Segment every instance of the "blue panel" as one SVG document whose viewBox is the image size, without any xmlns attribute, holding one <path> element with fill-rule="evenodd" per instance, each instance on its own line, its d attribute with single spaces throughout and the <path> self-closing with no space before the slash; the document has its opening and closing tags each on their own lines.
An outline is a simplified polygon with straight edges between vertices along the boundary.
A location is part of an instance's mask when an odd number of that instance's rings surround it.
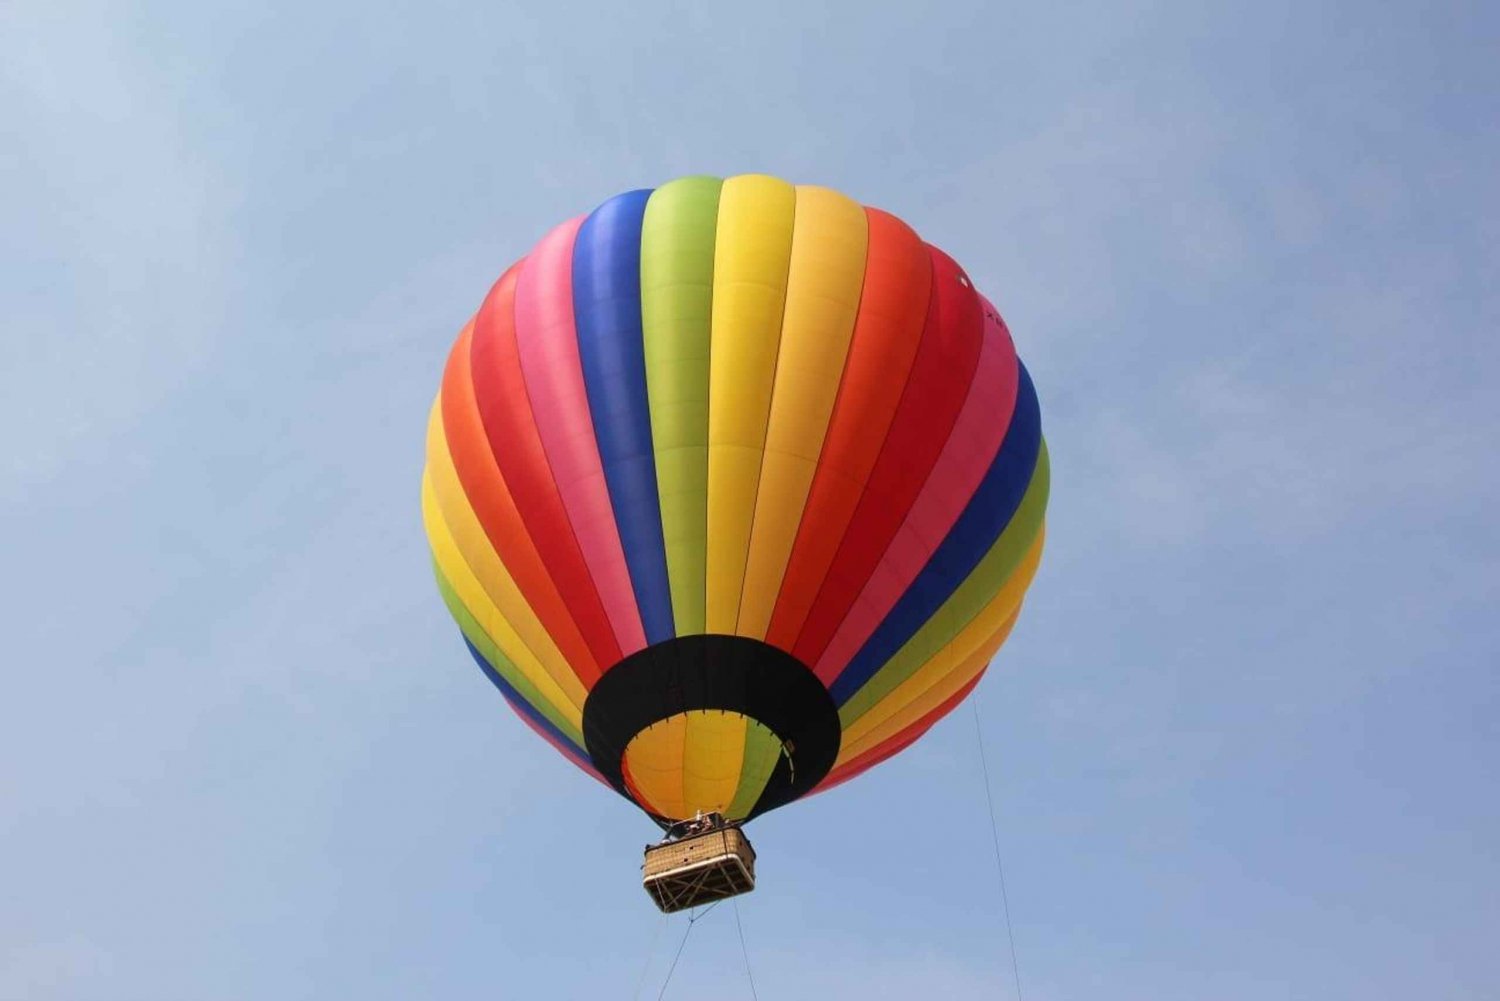
<svg viewBox="0 0 1500 1001">
<path fill-rule="evenodd" d="M 583 222 L 576 237 L 573 260 L 573 298 L 579 352 L 593 424 L 614 514 L 648 644 L 675 636 L 656 475 L 644 360 L 640 291 L 640 242 L 643 217 L 650 190 L 622 194 L 604 203 Z"/>
<path fill-rule="evenodd" d="M 1035 472 L 1041 441 L 1039 404 L 1029 373 L 1021 364 L 1017 398 L 1010 426 L 990 468 L 951 530 L 907 590 L 829 689 L 836 703 L 842 706 L 920 629 L 969 576 L 1012 519 Z"/>
</svg>

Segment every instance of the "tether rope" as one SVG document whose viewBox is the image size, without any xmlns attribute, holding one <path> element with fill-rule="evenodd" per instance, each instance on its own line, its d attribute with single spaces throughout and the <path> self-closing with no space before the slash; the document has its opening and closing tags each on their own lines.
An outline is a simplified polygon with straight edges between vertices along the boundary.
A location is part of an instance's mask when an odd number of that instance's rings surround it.
<svg viewBox="0 0 1500 1001">
<path fill-rule="evenodd" d="M 710 906 L 700 914 L 695 914 L 690 910 L 689 920 L 659 993 L 657 1001 L 661 1001 L 665 994 L 694 924 L 708 915 L 722 902 L 722 898 Z"/>
<path fill-rule="evenodd" d="M 758 994 L 756 990 L 747 950 L 736 898 L 734 905 L 736 924 L 745 964 L 747 976 L 753 1000 L 758 1001 Z"/>
<path fill-rule="evenodd" d="M 985 752 L 982 730 L 976 693 L 970 700 L 973 707 L 973 715 L 988 809 L 992 831 L 992 839 L 1000 886 L 1006 928 L 1010 949 L 1017 1001 L 1021 1001 L 1022 995 L 1015 944 L 998 834 L 998 829 Z"/>
<path fill-rule="evenodd" d="M 632 996 L 632 1001 L 638 1001 L 649 971 L 651 960 L 662 931 L 668 923 L 668 917 L 664 912 L 655 926 L 650 942 L 646 951 L 643 965 L 638 980 L 636 988 Z"/>
</svg>

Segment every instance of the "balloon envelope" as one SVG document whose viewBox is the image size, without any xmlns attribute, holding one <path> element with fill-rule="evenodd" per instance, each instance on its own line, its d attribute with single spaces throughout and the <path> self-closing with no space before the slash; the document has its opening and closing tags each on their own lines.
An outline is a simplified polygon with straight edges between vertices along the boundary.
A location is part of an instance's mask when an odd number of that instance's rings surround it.
<svg viewBox="0 0 1500 1001">
<path fill-rule="evenodd" d="M 663 822 L 709 811 L 745 819 L 856 775 L 911 744 L 966 696 L 1012 628 L 1041 553 L 1049 474 L 1036 393 L 999 314 L 956 263 L 893 216 L 828 190 L 751 174 L 723 180 L 695 176 L 619 196 L 553 230 L 500 278 L 453 346 L 430 419 L 421 503 L 440 590 L 475 659 L 524 721 L 575 763 Z"/>
</svg>

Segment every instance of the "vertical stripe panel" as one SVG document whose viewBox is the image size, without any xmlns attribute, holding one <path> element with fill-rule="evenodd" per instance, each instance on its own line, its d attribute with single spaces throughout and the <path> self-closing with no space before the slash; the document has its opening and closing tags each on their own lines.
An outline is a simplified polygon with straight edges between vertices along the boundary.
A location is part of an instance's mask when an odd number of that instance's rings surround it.
<svg viewBox="0 0 1500 1001">
<path fill-rule="evenodd" d="M 1031 381 L 1022 366 L 1017 408 L 1004 444 L 981 485 L 957 523 L 916 580 L 840 674 L 837 663 L 818 663 L 817 671 L 841 707 L 954 596 L 999 539 L 1008 534 L 1023 551 L 1039 527 L 1048 487 L 1046 458 L 1041 444 L 1039 414 Z M 1013 520 L 1029 495 L 1032 502 L 1030 518 Z M 942 639 L 944 643 L 961 624 L 960 620 Z M 942 635 L 935 625 L 929 634 Z"/>
<path fill-rule="evenodd" d="M 759 799 L 779 760 L 782 748 L 781 742 L 769 729 L 752 720 L 747 722 L 739 782 L 733 800 L 725 813 L 730 819 L 742 819 L 748 816 Z"/>
<path fill-rule="evenodd" d="M 643 351 L 641 284 L 641 229 L 650 191 L 635 191 L 610 200 L 589 216 L 579 229 L 573 253 L 573 292 L 579 354 L 601 462 L 616 524 L 647 642 L 655 644 L 674 635 Z"/>
<path fill-rule="evenodd" d="M 686 732 L 682 751 L 683 789 L 684 805 L 687 817 L 700 810 L 704 812 L 725 812 L 733 801 L 739 782 L 745 743 L 746 717 L 740 714 L 714 710 L 690 712 L 686 714 Z"/>
<path fill-rule="evenodd" d="M 946 254 L 929 247 L 934 271 L 929 311 L 921 342 L 895 418 L 850 523 L 793 651 L 805 664 L 817 663 L 911 508 L 951 432 L 974 375 L 980 353 L 983 327 L 982 308 L 966 276 Z"/>
<path fill-rule="evenodd" d="M 445 369 L 439 400 L 444 448 L 451 459 L 458 486 L 501 562 L 512 575 L 525 604 L 535 612 L 540 626 L 552 638 L 565 662 L 584 687 L 590 686 L 600 673 L 600 667 L 533 540 L 491 450 L 477 399 L 471 364 L 473 324 L 468 325 L 455 344 Z M 447 504 L 448 481 L 441 474 L 444 464 L 440 453 L 429 448 L 429 466 L 439 473 L 435 480 L 439 498 Z"/>
<path fill-rule="evenodd" d="M 706 627 L 708 633 L 733 634 L 740 602 L 775 373 L 791 251 L 796 195 L 793 186 L 774 178 L 748 174 L 725 181 L 720 198 L 715 251 L 710 367 Z"/>
<path fill-rule="evenodd" d="M 518 596 L 512 579 L 490 549 L 461 494 L 438 487 L 441 459 L 433 458 L 423 479 L 422 512 L 433 556 L 444 576 L 488 635 L 505 651 L 508 658 L 573 720 L 574 726 L 581 726 L 581 710 L 587 694 L 576 675 L 561 658 L 551 640 Z"/>
<path fill-rule="evenodd" d="M 641 303 L 644 357 L 663 536 L 675 630 L 678 636 L 705 632 L 704 608 L 706 575 L 709 361 L 715 242 L 721 183 L 717 178 L 694 178 L 675 180 L 655 190 L 646 204 L 641 231 Z"/>
<path fill-rule="evenodd" d="M 866 261 L 867 227 L 865 213 L 860 205 L 826 188 L 799 186 L 780 344 L 736 633 L 758 639 L 764 638 L 806 501 L 844 369 L 861 293 Z"/>
<path fill-rule="evenodd" d="M 620 648 L 576 538 L 550 465 L 529 397 L 517 343 L 514 312 L 517 274 L 526 270 L 525 262 L 498 281 L 475 319 L 470 362 L 476 400 L 490 447 L 524 526 L 564 604 L 588 644 L 592 660 L 585 683 L 590 686 L 600 672 L 620 660 Z"/>
<path fill-rule="evenodd" d="M 429 481 L 437 511 L 449 528 L 464 560 L 470 567 L 496 610 L 516 632 L 520 640 L 575 704 L 581 706 L 588 693 L 547 629 L 522 593 L 515 579 L 491 543 L 458 479 L 445 436 L 439 399 L 434 405 L 429 422 L 427 465 L 423 481 Z"/>
<path fill-rule="evenodd" d="M 928 311 L 932 266 L 926 247 L 910 228 L 890 214 L 866 208 L 868 234 L 866 272 L 848 356 L 821 453 L 765 639 L 775 647 L 792 650 L 861 497 L 895 414 L 920 342 Z"/>
<path fill-rule="evenodd" d="M 575 328 L 572 288 L 573 247 L 581 219 L 554 228 L 534 249 L 517 281 L 515 304 L 516 335 L 521 366 L 536 422 L 553 477 L 593 585 L 603 605 L 622 656 L 645 647 L 645 639 L 605 479 L 584 383 Z"/>
<path fill-rule="evenodd" d="M 917 577 L 959 517 L 994 460 L 1015 410 L 1019 370 L 1011 340 L 996 312 L 986 308 L 984 343 L 976 373 L 954 427 L 919 495 L 823 655 L 824 663 L 846 664 Z"/>
</svg>

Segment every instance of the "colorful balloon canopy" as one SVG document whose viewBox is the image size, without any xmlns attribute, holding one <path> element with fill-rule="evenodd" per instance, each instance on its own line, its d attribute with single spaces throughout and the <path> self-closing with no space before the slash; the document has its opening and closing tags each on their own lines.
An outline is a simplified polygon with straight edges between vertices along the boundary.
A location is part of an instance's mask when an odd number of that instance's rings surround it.
<svg viewBox="0 0 1500 1001">
<path fill-rule="evenodd" d="M 575 763 L 663 822 L 713 811 L 744 819 L 853 777 L 911 744 L 966 697 L 1012 628 L 1041 554 L 1049 477 L 1036 394 L 1002 319 L 958 265 L 895 217 L 824 189 L 753 175 L 722 180 L 696 176 L 621 195 L 555 229 L 501 276 L 453 346 L 430 419 L 422 504 L 440 590 L 475 659 L 524 721 Z"/>
</svg>

